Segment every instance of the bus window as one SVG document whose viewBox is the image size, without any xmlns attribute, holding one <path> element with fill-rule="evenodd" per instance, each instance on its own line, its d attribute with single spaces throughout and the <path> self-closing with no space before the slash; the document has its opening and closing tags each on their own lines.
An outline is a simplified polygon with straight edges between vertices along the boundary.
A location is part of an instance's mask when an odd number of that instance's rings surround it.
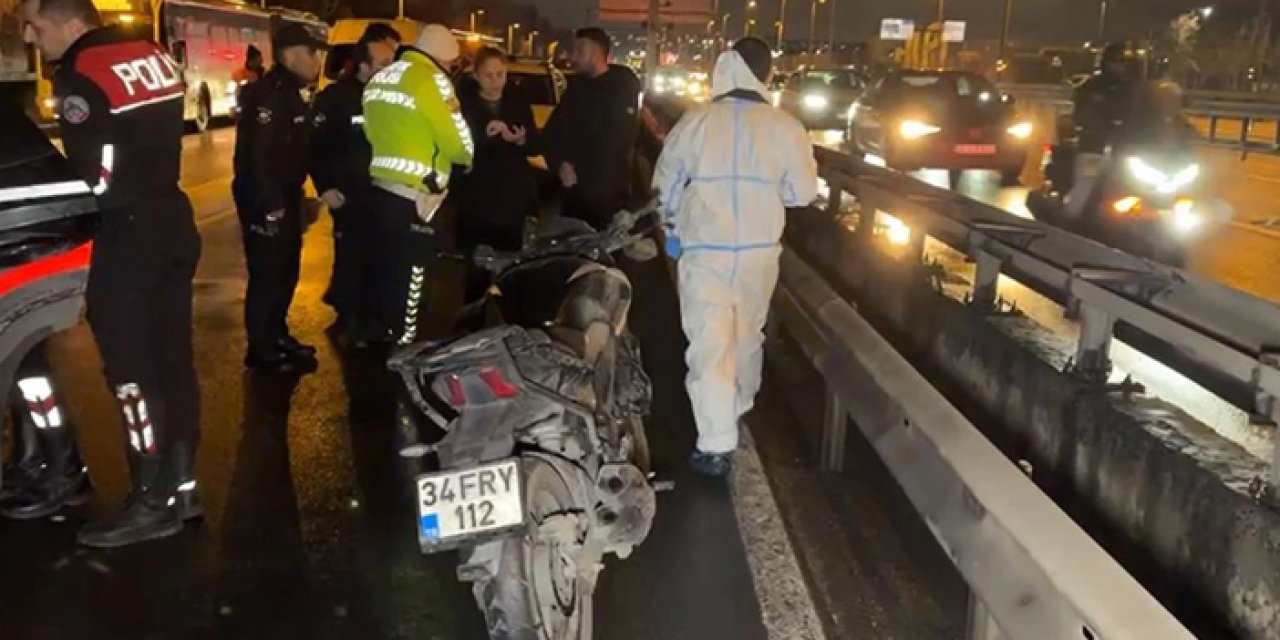
<svg viewBox="0 0 1280 640">
<path fill-rule="evenodd" d="M 185 41 L 181 40 L 175 40 L 170 43 L 170 48 L 171 54 L 175 62 L 181 67 L 187 67 L 187 46 Z"/>
</svg>

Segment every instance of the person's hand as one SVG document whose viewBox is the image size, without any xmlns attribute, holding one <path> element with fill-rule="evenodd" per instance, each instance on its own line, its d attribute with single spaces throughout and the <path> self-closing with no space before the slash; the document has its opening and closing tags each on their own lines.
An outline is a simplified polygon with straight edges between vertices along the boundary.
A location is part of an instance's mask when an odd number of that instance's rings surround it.
<svg viewBox="0 0 1280 640">
<path fill-rule="evenodd" d="M 343 207 L 345 203 L 345 196 L 339 189 L 329 189 L 320 195 L 320 199 L 330 210 L 339 209 Z"/>
<path fill-rule="evenodd" d="M 507 130 L 507 125 L 503 121 L 497 120 L 491 120 L 486 127 L 486 136 L 491 137 L 503 135 L 505 139 L 505 133 Z"/>
<path fill-rule="evenodd" d="M 559 175 L 562 185 L 567 188 L 573 188 L 578 182 L 578 178 L 575 167 L 570 162 L 563 162 L 560 166 L 559 171 Z"/>
<path fill-rule="evenodd" d="M 504 140 L 509 143 L 517 145 L 524 145 L 527 140 L 527 131 L 525 127 L 517 125 L 513 128 L 505 128 L 502 134 Z"/>
</svg>

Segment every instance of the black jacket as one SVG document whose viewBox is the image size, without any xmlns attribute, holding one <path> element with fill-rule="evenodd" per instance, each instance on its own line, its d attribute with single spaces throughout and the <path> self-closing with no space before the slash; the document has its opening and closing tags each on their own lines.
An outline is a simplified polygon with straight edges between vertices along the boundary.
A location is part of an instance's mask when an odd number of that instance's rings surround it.
<svg viewBox="0 0 1280 640">
<path fill-rule="evenodd" d="M 106 224 L 113 209 L 128 209 L 133 216 L 161 215 L 169 209 L 136 205 L 163 197 L 182 196 L 178 186 L 180 169 L 184 89 L 180 69 L 170 57 L 150 41 L 131 38 L 115 27 L 97 28 L 83 35 L 64 53 L 53 79 L 53 89 L 58 101 L 58 114 L 65 152 L 78 173 L 95 191 Z"/>
<path fill-rule="evenodd" d="M 309 168 L 317 193 L 322 194 L 330 189 L 339 189 L 348 199 L 371 186 L 369 167 L 373 152 L 363 132 L 362 115 L 362 99 L 364 84 L 353 74 L 348 73 L 319 93 L 312 104 L 310 119 L 312 127 L 309 144 Z"/>
<path fill-rule="evenodd" d="M 607 215 L 625 204 L 629 196 L 631 181 L 631 158 L 638 128 L 638 111 L 641 86 L 634 73 L 626 67 L 612 65 L 607 72 L 596 78 L 573 77 L 561 103 L 557 106 L 547 125 L 543 143 L 550 170 L 556 175 L 562 162 L 568 162 L 575 166 L 579 183 L 567 196 L 581 201 L 600 215 Z"/>
<path fill-rule="evenodd" d="M 458 94 L 463 116 L 466 120 L 475 143 L 475 152 L 472 169 L 467 173 L 458 172 L 459 230 L 462 236 L 484 235 L 488 231 L 498 230 L 517 231 L 522 228 L 524 217 L 536 214 L 537 190 L 533 169 L 528 163 L 528 157 L 537 154 L 539 136 L 530 103 L 517 87 L 508 86 L 495 110 L 480 96 L 478 84 L 468 76 L 459 81 Z M 494 120 L 505 122 L 511 127 L 521 126 L 528 132 L 525 146 L 508 143 L 500 135 L 486 136 L 487 125 Z M 464 243 L 474 238 L 463 238 Z"/>
<path fill-rule="evenodd" d="M 282 209 L 294 210 L 300 205 L 302 188 L 307 176 L 307 150 L 309 129 L 304 82 L 282 65 L 275 65 L 257 82 L 246 85 L 241 102 L 242 112 L 237 124 L 233 190 L 237 206 L 244 215 L 256 216 Z"/>
<path fill-rule="evenodd" d="M 1078 147 L 1081 151 L 1091 153 L 1102 153 L 1107 146 L 1116 142 L 1116 137 L 1124 128 L 1127 121 L 1131 118 L 1135 100 L 1134 83 L 1122 75 L 1100 73 L 1093 76 L 1076 90 L 1073 97 L 1074 109 L 1073 120 L 1079 131 Z"/>
</svg>

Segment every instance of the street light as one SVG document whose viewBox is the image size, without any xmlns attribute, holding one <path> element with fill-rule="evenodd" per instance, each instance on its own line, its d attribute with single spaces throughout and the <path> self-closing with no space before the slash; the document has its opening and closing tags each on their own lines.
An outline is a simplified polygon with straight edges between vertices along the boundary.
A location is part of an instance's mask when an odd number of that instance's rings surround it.
<svg viewBox="0 0 1280 640">
<path fill-rule="evenodd" d="M 781 0 L 780 5 L 779 19 L 777 23 L 777 50 L 783 50 L 784 27 L 787 13 L 787 0 Z"/>
<path fill-rule="evenodd" d="M 477 32 L 477 23 L 478 25 L 477 17 L 485 14 L 485 9 L 478 9 L 470 12 L 470 31 L 474 33 Z"/>
<path fill-rule="evenodd" d="M 744 37 L 748 37 L 752 35 L 754 28 L 756 24 L 756 20 L 752 18 L 747 20 L 745 25 L 744 32 Z"/>
<path fill-rule="evenodd" d="M 816 55 L 816 20 L 817 8 L 819 4 L 825 4 L 826 0 L 811 0 L 811 16 L 809 34 L 809 41 L 810 63 L 812 63 L 813 59 Z"/>
<path fill-rule="evenodd" d="M 520 23 L 512 23 L 508 28 L 508 52 L 514 55 L 514 45 L 515 33 L 520 27 Z"/>
<path fill-rule="evenodd" d="M 534 30 L 527 35 L 526 42 L 527 55 L 531 57 L 535 56 L 535 40 L 540 31 Z"/>
<path fill-rule="evenodd" d="M 1211 17 L 1216 9 L 1212 6 L 1205 6 L 1198 10 L 1200 14 L 1203 19 L 1207 19 Z"/>
<path fill-rule="evenodd" d="M 834 42 L 835 30 L 836 8 L 836 0 L 831 0 L 831 4 L 828 16 L 829 24 L 828 45 L 832 63 L 834 64 L 835 58 L 835 46 Z"/>
</svg>

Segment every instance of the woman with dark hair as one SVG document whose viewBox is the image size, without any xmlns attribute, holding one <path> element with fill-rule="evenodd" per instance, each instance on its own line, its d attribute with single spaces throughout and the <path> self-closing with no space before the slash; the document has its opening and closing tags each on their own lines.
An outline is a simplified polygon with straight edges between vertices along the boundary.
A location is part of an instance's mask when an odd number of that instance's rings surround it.
<svg viewBox="0 0 1280 640">
<path fill-rule="evenodd" d="M 525 218 L 537 214 L 537 185 L 528 157 L 537 153 L 534 148 L 537 131 L 530 103 L 519 91 L 506 85 L 507 67 L 503 52 L 493 48 L 484 48 L 477 53 L 471 74 L 459 81 L 458 94 L 462 111 L 476 144 L 472 171 L 458 177 L 458 246 L 468 253 L 481 245 L 489 245 L 499 250 L 512 251 L 521 248 Z M 472 301 L 482 296 L 490 281 L 486 273 L 473 269 L 467 280 L 466 300 Z"/>
</svg>

